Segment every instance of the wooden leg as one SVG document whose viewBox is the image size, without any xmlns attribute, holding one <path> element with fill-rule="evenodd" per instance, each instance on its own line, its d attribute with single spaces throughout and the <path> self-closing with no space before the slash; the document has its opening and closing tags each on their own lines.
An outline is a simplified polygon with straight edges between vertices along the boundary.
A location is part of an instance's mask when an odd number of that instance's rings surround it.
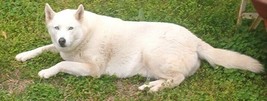
<svg viewBox="0 0 267 101">
<path fill-rule="evenodd" d="M 266 31 L 267 33 L 267 19 L 264 19 L 264 23 Z"/>
<path fill-rule="evenodd" d="M 259 15 L 252 23 L 252 24 L 249 29 L 252 30 L 256 29 L 262 19 Z"/>
<path fill-rule="evenodd" d="M 242 15 L 245 10 L 247 2 L 249 1 L 247 0 L 242 0 L 241 3 L 238 15 L 237 24 L 237 25 L 241 25 L 242 21 Z"/>
</svg>

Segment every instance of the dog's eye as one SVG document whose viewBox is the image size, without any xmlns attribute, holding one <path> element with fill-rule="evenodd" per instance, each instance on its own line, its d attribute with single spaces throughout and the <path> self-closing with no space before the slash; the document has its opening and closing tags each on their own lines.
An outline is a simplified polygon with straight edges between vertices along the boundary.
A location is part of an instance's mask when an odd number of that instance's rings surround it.
<svg viewBox="0 0 267 101">
<path fill-rule="evenodd" d="M 57 26 L 53 27 L 57 30 L 59 30 L 59 26 Z"/>
<path fill-rule="evenodd" d="M 73 30 L 75 28 L 73 27 L 69 27 L 68 30 Z"/>
</svg>

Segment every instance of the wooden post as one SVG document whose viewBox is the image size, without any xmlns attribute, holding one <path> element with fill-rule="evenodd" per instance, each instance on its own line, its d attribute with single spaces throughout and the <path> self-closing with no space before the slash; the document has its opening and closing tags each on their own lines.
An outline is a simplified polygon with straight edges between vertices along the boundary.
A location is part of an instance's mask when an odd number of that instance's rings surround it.
<svg viewBox="0 0 267 101">
<path fill-rule="evenodd" d="M 238 15 L 237 24 L 237 25 L 241 25 L 242 21 L 242 17 L 244 10 L 245 12 L 247 2 L 249 1 L 247 0 L 242 0 L 241 3 Z"/>
</svg>

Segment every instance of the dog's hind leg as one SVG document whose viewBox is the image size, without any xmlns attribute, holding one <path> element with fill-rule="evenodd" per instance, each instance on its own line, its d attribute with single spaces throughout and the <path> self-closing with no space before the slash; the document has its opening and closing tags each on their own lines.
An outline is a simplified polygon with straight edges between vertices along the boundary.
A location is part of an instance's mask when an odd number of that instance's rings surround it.
<svg viewBox="0 0 267 101">
<path fill-rule="evenodd" d="M 154 55 L 149 55 L 144 58 L 145 59 L 147 59 L 144 62 L 146 65 L 147 70 L 151 76 L 160 80 L 154 81 L 153 81 L 147 85 L 140 86 L 139 89 L 142 90 L 147 87 L 150 88 L 149 92 L 155 92 L 161 90 L 165 88 L 171 88 L 177 86 L 183 81 L 184 81 L 186 76 L 193 74 L 199 66 L 199 59 L 197 58 L 197 54 L 183 54 L 180 51 L 181 55 L 166 54 Z"/>
<path fill-rule="evenodd" d="M 23 62 L 27 60 L 35 57 L 39 55 L 44 52 L 49 51 L 53 52 L 57 52 L 57 51 L 54 45 L 52 44 L 44 46 L 34 49 L 35 50 L 32 50 L 20 53 L 15 57 L 17 61 L 22 61 Z"/>
<path fill-rule="evenodd" d="M 166 80 L 160 79 L 158 80 L 152 81 L 147 84 L 143 84 L 143 85 L 138 87 L 139 90 L 144 90 L 146 88 L 150 88 L 151 91 L 153 87 L 153 91 L 156 90 L 157 90 L 161 87 L 164 82 L 166 82 Z"/>
<path fill-rule="evenodd" d="M 89 76 L 89 75 L 91 76 L 98 77 L 100 76 L 99 71 L 95 65 L 91 64 L 83 63 L 68 61 L 65 61 L 61 62 L 55 65 L 50 68 L 41 70 L 38 74 L 41 78 L 48 78 L 55 75 L 60 72 L 62 72 L 78 76 Z"/>
<path fill-rule="evenodd" d="M 161 79 L 154 81 L 150 82 L 147 84 L 141 85 L 143 86 L 138 87 L 139 90 L 144 90 L 146 88 L 150 88 L 149 91 L 150 92 L 157 92 L 159 90 L 166 88 L 172 88 L 179 85 L 185 78 L 185 76 L 184 75 L 179 73 L 180 74 L 178 74 L 174 77 L 164 80 L 165 79 Z"/>
</svg>

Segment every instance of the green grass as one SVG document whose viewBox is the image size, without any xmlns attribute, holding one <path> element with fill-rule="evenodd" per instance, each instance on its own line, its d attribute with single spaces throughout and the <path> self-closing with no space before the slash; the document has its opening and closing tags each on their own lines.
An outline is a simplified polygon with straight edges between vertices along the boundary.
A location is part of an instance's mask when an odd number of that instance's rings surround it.
<svg viewBox="0 0 267 101">
<path fill-rule="evenodd" d="M 157 93 L 149 93 L 146 91 L 138 91 L 137 87 L 143 84 L 147 79 L 136 75 L 130 78 L 122 79 L 111 76 L 102 76 L 101 78 L 83 77 L 77 77 L 67 74 L 61 73 L 56 76 L 49 79 L 40 79 L 37 75 L 38 71 L 44 68 L 47 68 L 63 60 L 58 54 L 46 53 L 42 55 L 23 63 L 15 61 L 14 57 L 18 53 L 51 43 L 50 38 L 47 32 L 44 21 L 44 6 L 47 1 L 56 11 L 68 8 L 77 8 L 79 4 L 83 4 L 87 10 L 100 14 L 121 18 L 125 20 L 137 20 L 169 22 L 178 24 L 188 28 L 198 36 L 215 47 L 228 49 L 252 56 L 267 66 L 267 34 L 264 29 L 263 23 L 254 31 L 247 31 L 252 20 L 244 20 L 241 26 L 235 26 L 240 0 L 147 0 L 60 0 L 53 2 L 49 0 L 18 0 L 2 0 L 0 3 L 0 99 L 4 101 L 7 100 L 22 100 L 31 101 L 48 100 L 52 101 L 63 100 L 139 100 L 154 100 L 156 101 L 163 100 L 253 100 L 262 101 L 267 99 L 267 74 L 256 74 L 246 71 L 225 69 L 221 67 L 214 69 L 210 65 L 203 61 L 200 69 L 192 76 L 188 78 L 180 85 L 172 89 L 166 89 Z M 7 34 L 6 39 L 3 34 Z"/>
</svg>

